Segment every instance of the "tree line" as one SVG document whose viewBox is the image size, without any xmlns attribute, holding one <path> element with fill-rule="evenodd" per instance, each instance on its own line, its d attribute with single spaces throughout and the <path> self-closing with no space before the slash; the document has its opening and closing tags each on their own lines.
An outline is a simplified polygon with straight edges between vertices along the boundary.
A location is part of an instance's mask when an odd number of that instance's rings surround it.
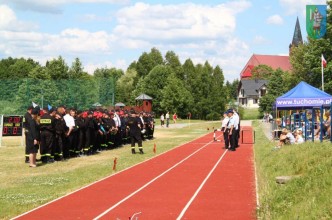
<svg viewBox="0 0 332 220">
<path fill-rule="evenodd" d="M 91 76 L 85 71 L 79 58 L 75 59 L 70 67 L 62 57 L 47 61 L 44 66 L 30 58 L 8 58 L 0 60 L 0 91 L 1 97 L 0 104 L 1 114 L 22 114 L 27 106 L 34 102 L 44 107 L 48 105 L 57 106 L 61 104 L 83 110 L 90 108 L 97 102 L 106 107 L 111 107 L 118 102 L 122 102 L 129 106 L 135 105 L 135 98 L 143 92 L 153 98 L 153 111 L 158 115 L 162 112 L 176 112 L 178 116 L 184 118 L 190 112 L 193 117 L 199 119 L 219 119 L 229 102 L 236 100 L 238 80 L 231 82 L 225 81 L 223 71 L 219 66 L 213 67 L 207 61 L 203 64 L 194 64 L 190 58 L 181 63 L 178 56 L 172 51 L 168 51 L 164 57 L 158 49 L 152 48 L 149 52 L 145 52 L 135 61 L 130 64 L 126 71 L 114 68 L 97 68 Z"/>
</svg>

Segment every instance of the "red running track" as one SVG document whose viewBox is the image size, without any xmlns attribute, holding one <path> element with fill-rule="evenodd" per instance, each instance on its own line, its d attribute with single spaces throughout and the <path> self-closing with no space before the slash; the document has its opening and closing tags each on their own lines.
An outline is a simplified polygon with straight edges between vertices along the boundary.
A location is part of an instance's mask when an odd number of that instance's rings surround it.
<svg viewBox="0 0 332 220">
<path fill-rule="evenodd" d="M 212 133 L 180 146 L 168 152 L 97 182 L 59 199 L 17 217 L 19 219 L 127 219 L 137 213 L 138 219 L 240 219 L 256 219 L 255 211 L 256 203 L 255 184 L 253 160 L 252 127 L 244 127 L 242 132 L 244 143 L 234 152 L 223 149 L 223 142 L 214 142 Z"/>
</svg>

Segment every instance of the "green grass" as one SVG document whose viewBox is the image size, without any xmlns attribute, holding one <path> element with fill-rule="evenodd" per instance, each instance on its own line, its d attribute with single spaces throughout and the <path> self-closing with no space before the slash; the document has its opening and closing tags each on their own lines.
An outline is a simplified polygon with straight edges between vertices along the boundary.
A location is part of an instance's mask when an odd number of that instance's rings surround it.
<svg viewBox="0 0 332 220">
<path fill-rule="evenodd" d="M 155 139 L 151 141 L 147 141 L 143 142 L 145 155 L 132 155 L 129 144 L 123 147 L 115 150 L 105 151 L 97 155 L 86 157 L 71 159 L 66 162 L 58 162 L 37 167 L 38 168 L 30 168 L 24 162 L 24 147 L 21 146 L 21 138 L 6 137 L 3 141 L 3 146 L 0 150 L 0 219 L 9 219 L 54 199 L 67 194 L 88 184 L 150 158 L 154 157 L 153 147 L 156 143 L 157 155 L 212 131 L 212 126 L 219 127 L 221 122 L 207 122 L 191 121 L 190 126 L 182 128 L 175 128 L 171 122 L 170 128 L 160 128 L 160 124 L 158 124 L 155 133 Z M 117 159 L 117 171 L 113 171 L 113 163 L 115 156 Z M 188 121 L 182 119 L 181 123 L 187 123 Z"/>
<path fill-rule="evenodd" d="M 255 120 L 260 118 L 259 110 L 257 109 L 247 109 L 241 108 L 239 109 L 240 113 L 239 111 L 242 120 Z"/>
<path fill-rule="evenodd" d="M 256 162 L 260 202 L 260 208 L 258 212 L 259 219 L 332 219 L 332 177 L 331 173 L 332 161 L 332 147 L 330 142 L 314 142 L 309 141 L 303 144 L 297 145 L 288 145 L 277 151 L 271 151 L 275 145 L 274 141 L 268 141 L 257 121 L 255 122 L 256 132 L 255 157 Z M 292 180 L 285 184 L 277 184 L 275 178 L 278 176 L 295 176 Z"/>
</svg>

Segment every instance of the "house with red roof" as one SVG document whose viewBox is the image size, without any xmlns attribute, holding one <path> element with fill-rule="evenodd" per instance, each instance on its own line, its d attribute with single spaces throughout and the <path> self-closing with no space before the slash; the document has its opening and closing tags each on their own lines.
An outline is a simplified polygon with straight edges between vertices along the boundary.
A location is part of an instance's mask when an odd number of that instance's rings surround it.
<svg viewBox="0 0 332 220">
<path fill-rule="evenodd" d="M 265 65 L 269 66 L 273 69 L 275 70 L 279 68 L 283 70 L 284 71 L 290 71 L 291 69 L 291 65 L 289 61 L 289 56 L 269 55 L 263 55 L 253 54 L 243 69 L 240 74 L 240 79 L 248 79 L 252 77 L 252 71 L 254 67 L 261 65 Z"/>
<path fill-rule="evenodd" d="M 260 98 L 264 96 L 268 92 L 267 89 L 268 81 L 259 79 L 252 79 L 252 70 L 256 67 L 260 65 L 266 65 L 270 67 L 275 70 L 279 68 L 284 71 L 291 71 L 291 66 L 289 56 L 275 55 L 265 55 L 253 54 L 242 70 L 240 74 L 240 82 L 238 88 L 238 93 L 237 100 L 240 106 L 246 108 L 258 108 Z M 291 53 L 292 48 L 297 46 L 303 43 L 299 21 L 297 17 L 292 43 L 289 46 L 289 53 Z"/>
</svg>

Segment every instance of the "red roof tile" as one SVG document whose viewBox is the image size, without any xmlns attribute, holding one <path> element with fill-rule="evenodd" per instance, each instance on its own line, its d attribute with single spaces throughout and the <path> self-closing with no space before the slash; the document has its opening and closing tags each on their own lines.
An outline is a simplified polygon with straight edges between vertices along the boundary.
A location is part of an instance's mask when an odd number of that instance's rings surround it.
<svg viewBox="0 0 332 220">
<path fill-rule="evenodd" d="M 291 70 L 291 66 L 289 60 L 289 56 L 268 55 L 260 55 L 254 54 L 249 60 L 246 65 L 243 69 L 240 74 L 240 78 L 247 78 L 251 77 L 251 70 L 256 66 L 261 65 L 265 65 L 269 66 L 274 69 L 280 68 L 284 71 L 288 71 Z"/>
</svg>

